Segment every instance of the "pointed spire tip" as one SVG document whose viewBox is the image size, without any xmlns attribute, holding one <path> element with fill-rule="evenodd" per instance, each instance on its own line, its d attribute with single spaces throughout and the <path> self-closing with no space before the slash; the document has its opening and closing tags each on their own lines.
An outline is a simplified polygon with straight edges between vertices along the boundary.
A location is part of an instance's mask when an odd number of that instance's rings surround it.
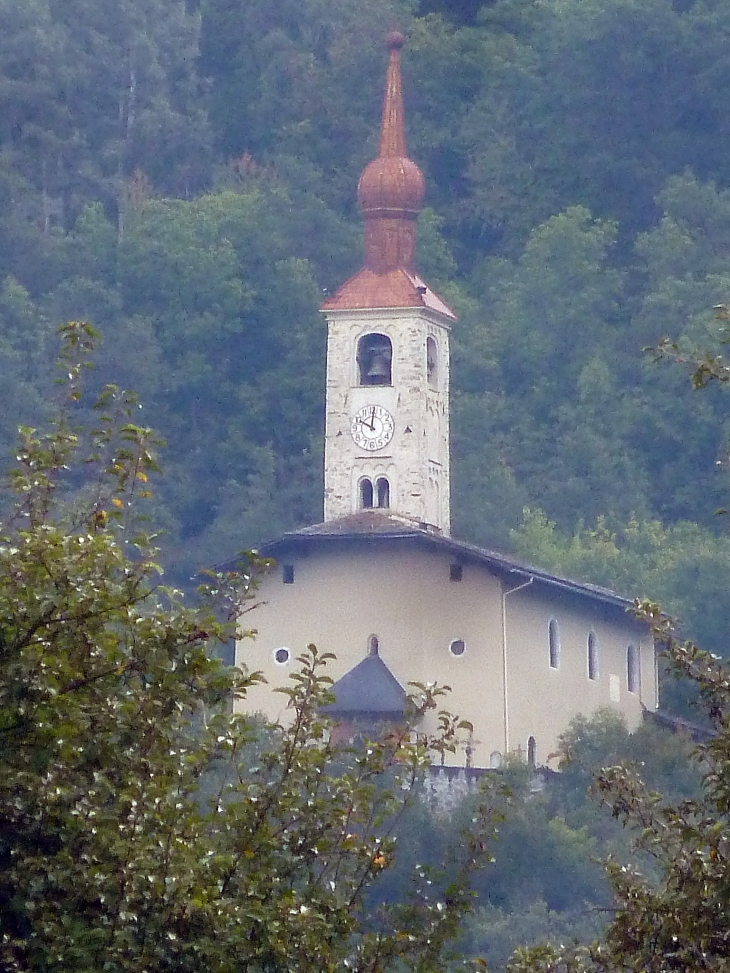
<svg viewBox="0 0 730 973">
<path fill-rule="evenodd" d="M 403 34 L 393 30 L 386 38 L 390 52 L 384 96 L 381 133 L 378 155 L 364 170 L 358 186 L 358 198 L 365 220 L 365 266 L 379 274 L 395 269 L 412 270 L 415 245 L 415 224 L 423 202 L 425 188 L 422 172 L 407 156 L 404 129 L 404 114 L 399 52 L 404 42 Z"/>
</svg>

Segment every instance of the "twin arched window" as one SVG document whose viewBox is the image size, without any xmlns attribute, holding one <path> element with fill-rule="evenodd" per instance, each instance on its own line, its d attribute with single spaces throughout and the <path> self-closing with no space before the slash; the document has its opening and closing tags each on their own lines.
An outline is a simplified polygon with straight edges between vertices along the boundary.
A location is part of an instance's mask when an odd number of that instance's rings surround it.
<svg viewBox="0 0 730 973">
<path fill-rule="evenodd" d="M 374 507 L 385 509 L 389 508 L 390 504 L 390 493 L 389 482 L 386 477 L 379 477 L 374 484 L 369 478 L 365 477 L 360 481 L 359 488 L 359 495 L 360 505 L 362 509 L 370 509 Z"/>
<path fill-rule="evenodd" d="M 390 505 L 389 482 L 385 477 L 380 477 L 376 482 L 376 492 L 377 506 L 380 508 L 388 508 Z"/>
<path fill-rule="evenodd" d="M 360 506 L 364 509 L 371 509 L 374 505 L 374 493 L 372 481 L 367 478 L 363 478 L 360 482 L 359 488 L 360 490 Z"/>
</svg>

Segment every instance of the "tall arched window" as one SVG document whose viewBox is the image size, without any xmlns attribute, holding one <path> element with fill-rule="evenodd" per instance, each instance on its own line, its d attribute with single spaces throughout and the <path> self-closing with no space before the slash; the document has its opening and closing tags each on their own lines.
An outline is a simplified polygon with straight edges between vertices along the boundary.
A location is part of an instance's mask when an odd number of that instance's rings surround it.
<svg viewBox="0 0 730 973">
<path fill-rule="evenodd" d="M 639 655 L 635 645 L 630 644 L 627 649 L 627 687 L 629 692 L 634 693 L 639 692 L 639 686 L 640 682 L 639 675 Z"/>
<path fill-rule="evenodd" d="M 595 633 L 591 632 L 588 636 L 587 645 L 587 658 L 588 678 L 593 681 L 597 680 L 599 675 L 598 654 L 597 642 Z"/>
<path fill-rule="evenodd" d="M 389 483 L 386 477 L 379 477 L 376 483 L 377 505 L 380 508 L 389 508 L 390 504 Z"/>
<path fill-rule="evenodd" d="M 371 656 L 379 656 L 379 638 L 375 635 L 371 635 L 368 640 L 368 654 Z"/>
<path fill-rule="evenodd" d="M 363 335 L 358 342 L 357 355 L 357 361 L 359 373 L 359 384 L 363 386 L 376 385 L 392 385 L 392 344 L 389 338 L 385 335 L 377 333 Z"/>
<path fill-rule="evenodd" d="M 536 764 L 536 741 L 533 735 L 528 738 L 527 755 L 527 762 L 530 767 L 534 768 Z"/>
<path fill-rule="evenodd" d="M 556 669 L 559 667 L 560 653 L 560 644 L 558 624 L 556 620 L 552 619 L 549 624 L 549 663 L 551 668 Z"/>
<path fill-rule="evenodd" d="M 437 346 L 434 338 L 429 336 L 426 345 L 427 377 L 427 381 L 430 388 L 437 389 L 439 381 L 438 356 Z"/>
<path fill-rule="evenodd" d="M 363 478 L 360 482 L 359 488 L 360 496 L 360 506 L 364 509 L 369 509 L 373 507 L 373 502 L 374 498 L 373 491 L 373 485 L 369 478 Z"/>
</svg>

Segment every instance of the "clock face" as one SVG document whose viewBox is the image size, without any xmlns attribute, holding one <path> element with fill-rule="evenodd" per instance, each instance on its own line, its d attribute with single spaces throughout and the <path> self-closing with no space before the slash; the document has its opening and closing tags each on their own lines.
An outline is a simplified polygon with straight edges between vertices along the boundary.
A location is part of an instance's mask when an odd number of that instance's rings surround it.
<svg viewBox="0 0 730 973">
<path fill-rule="evenodd" d="M 358 410 L 353 417 L 351 423 L 351 434 L 354 441 L 359 447 L 368 451 L 375 451 L 381 449 L 387 445 L 393 437 L 394 429 L 394 418 L 385 408 L 375 405 L 367 405 Z"/>
</svg>

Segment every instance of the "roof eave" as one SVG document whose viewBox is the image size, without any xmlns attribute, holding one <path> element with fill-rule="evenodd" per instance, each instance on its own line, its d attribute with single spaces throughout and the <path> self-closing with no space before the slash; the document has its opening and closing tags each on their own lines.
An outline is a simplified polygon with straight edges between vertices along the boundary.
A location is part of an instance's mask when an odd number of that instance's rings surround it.
<svg viewBox="0 0 730 973">
<path fill-rule="evenodd" d="M 321 543 L 331 544 L 396 541 L 406 541 L 438 547 L 487 566 L 496 574 L 503 576 L 519 576 L 572 594 L 628 611 L 633 605 L 632 600 L 600 587 L 581 583 L 545 571 L 530 565 L 517 562 L 496 553 L 459 540 L 424 529 L 404 529 L 403 530 L 383 531 L 346 531 L 335 533 L 317 532 L 307 533 L 292 531 L 263 545 L 261 549 L 263 553 L 274 556 L 276 551 L 288 546 L 302 546 Z"/>
</svg>

